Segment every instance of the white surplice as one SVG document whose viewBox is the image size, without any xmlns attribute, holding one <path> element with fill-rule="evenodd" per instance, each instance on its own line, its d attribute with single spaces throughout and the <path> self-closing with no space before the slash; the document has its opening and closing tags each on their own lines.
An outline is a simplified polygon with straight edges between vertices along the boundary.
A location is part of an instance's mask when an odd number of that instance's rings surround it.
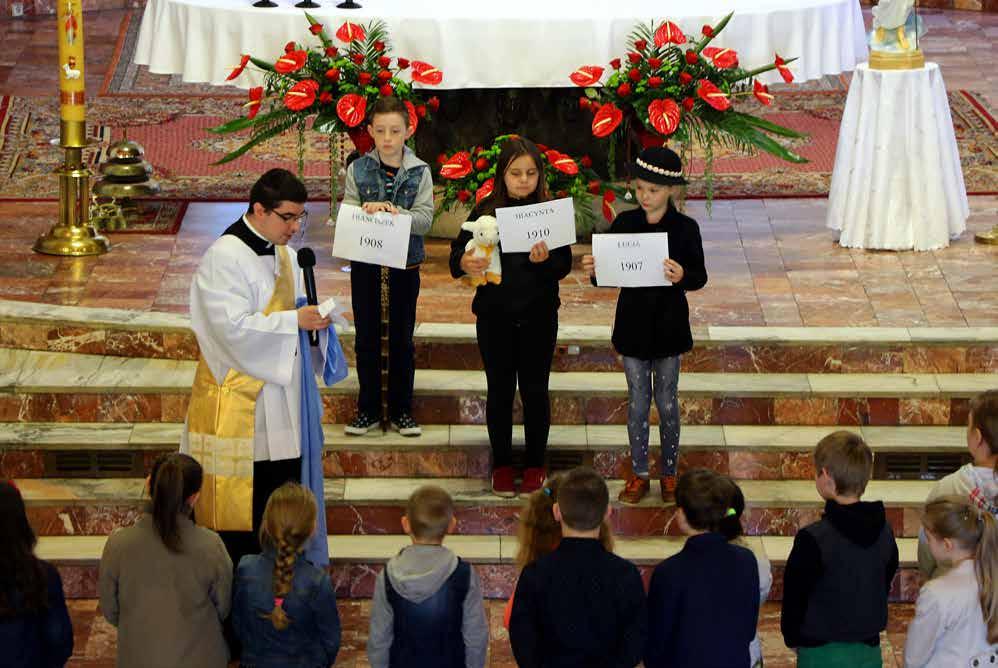
<svg viewBox="0 0 998 668">
<path fill-rule="evenodd" d="M 256 404 L 254 444 L 254 461 L 291 459 L 300 456 L 300 408 L 302 357 L 299 353 L 299 330 L 296 310 L 262 314 L 274 290 L 279 264 L 277 255 L 258 255 L 237 236 L 223 235 L 212 244 L 203 257 L 192 282 L 190 297 L 191 325 L 199 344 L 201 352 L 216 382 L 222 382 L 231 367 L 265 382 Z M 288 247 L 295 278 L 296 299 L 304 296 L 303 282 L 295 251 Z M 185 427 L 181 442 L 181 452 L 188 452 L 188 435 Z M 243 217 L 250 230 L 259 235 Z"/>
</svg>

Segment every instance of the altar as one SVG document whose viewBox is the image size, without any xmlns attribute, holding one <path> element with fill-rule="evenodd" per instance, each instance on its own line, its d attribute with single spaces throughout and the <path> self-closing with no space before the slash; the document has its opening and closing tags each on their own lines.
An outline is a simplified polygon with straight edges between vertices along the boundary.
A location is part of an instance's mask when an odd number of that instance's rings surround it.
<svg viewBox="0 0 998 668">
<path fill-rule="evenodd" d="M 705 0 L 687 3 L 671 3 L 672 8 L 649 0 L 586 1 L 582 0 L 508 0 L 502 3 L 481 3 L 464 0 L 439 0 L 429 3 L 400 0 L 362 0 L 362 10 L 339 10 L 331 0 L 325 0 L 320 8 L 307 11 L 319 21 L 337 24 L 346 19 L 363 24 L 377 18 L 386 21 L 396 51 L 435 65 L 445 73 L 441 89 L 573 87 L 567 76 L 582 63 L 604 63 L 619 53 L 635 23 L 669 18 L 691 35 L 734 10 L 734 17 L 714 45 L 738 50 L 743 62 L 771 63 L 775 54 L 800 58 L 790 66 L 798 82 L 852 70 L 867 58 L 863 19 L 858 0 Z M 156 74 L 181 74 L 184 81 L 221 84 L 244 52 L 271 61 L 279 57 L 287 40 L 312 41 L 302 9 L 295 8 L 290 0 L 281 0 L 276 8 L 255 8 L 249 0 L 147 0 L 134 60 Z M 248 71 L 235 82 L 245 88 L 262 84 L 262 74 Z M 782 80 L 773 70 L 758 77 L 765 84 Z"/>
</svg>

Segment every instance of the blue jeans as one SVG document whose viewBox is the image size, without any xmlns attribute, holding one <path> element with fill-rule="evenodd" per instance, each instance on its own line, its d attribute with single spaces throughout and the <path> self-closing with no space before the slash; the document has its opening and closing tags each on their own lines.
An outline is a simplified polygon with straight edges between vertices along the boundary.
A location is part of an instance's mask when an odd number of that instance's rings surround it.
<svg viewBox="0 0 998 668">
<path fill-rule="evenodd" d="M 648 454 L 649 432 L 649 414 L 653 394 L 659 414 L 659 432 L 662 449 L 661 476 L 675 476 L 679 449 L 680 426 L 678 396 L 678 384 L 680 361 L 679 355 L 652 360 L 645 360 L 624 356 L 623 362 L 628 388 L 628 433 L 634 474 L 645 478 L 649 476 Z"/>
</svg>

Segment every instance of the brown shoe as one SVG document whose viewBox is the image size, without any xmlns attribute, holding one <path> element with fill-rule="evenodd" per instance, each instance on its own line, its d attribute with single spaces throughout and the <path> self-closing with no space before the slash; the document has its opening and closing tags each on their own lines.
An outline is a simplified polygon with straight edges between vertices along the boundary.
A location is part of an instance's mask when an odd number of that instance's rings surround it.
<svg viewBox="0 0 998 668">
<path fill-rule="evenodd" d="M 619 501 L 626 504 L 637 504 L 647 495 L 650 490 L 650 482 L 647 478 L 643 478 L 633 475 L 627 481 L 623 489 L 618 496 Z"/>
<path fill-rule="evenodd" d="M 664 503 L 671 503 L 675 502 L 675 494 L 677 477 L 673 475 L 671 476 L 665 476 L 660 479 L 661 498 Z"/>
</svg>

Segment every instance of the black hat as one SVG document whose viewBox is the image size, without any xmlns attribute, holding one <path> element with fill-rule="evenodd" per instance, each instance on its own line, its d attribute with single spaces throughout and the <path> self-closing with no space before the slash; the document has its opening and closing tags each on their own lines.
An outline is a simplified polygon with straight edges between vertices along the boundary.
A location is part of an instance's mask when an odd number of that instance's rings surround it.
<svg viewBox="0 0 998 668">
<path fill-rule="evenodd" d="M 688 182 L 683 176 L 681 160 L 675 152 L 664 146 L 645 148 L 630 166 L 630 176 L 661 185 L 684 185 Z"/>
</svg>

